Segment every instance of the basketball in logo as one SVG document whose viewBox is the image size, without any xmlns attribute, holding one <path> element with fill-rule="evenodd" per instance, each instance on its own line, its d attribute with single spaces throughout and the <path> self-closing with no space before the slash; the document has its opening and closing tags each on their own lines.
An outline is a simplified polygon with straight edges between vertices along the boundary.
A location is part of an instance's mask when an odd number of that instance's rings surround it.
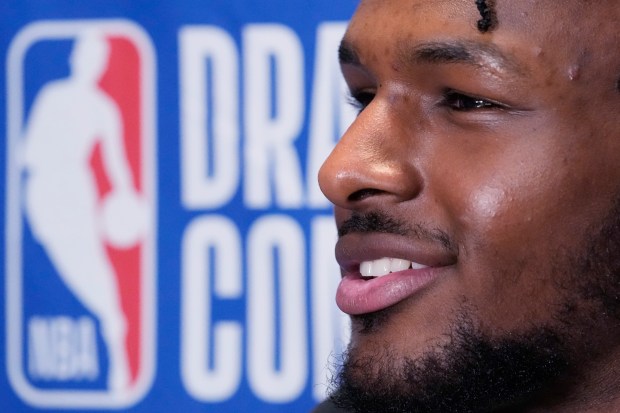
<svg viewBox="0 0 620 413">
<path fill-rule="evenodd" d="M 29 24 L 13 39 L 7 63 L 8 142 L 7 207 L 7 366 L 11 383 L 17 393 L 29 404 L 54 408 L 122 407 L 137 402 L 149 388 L 154 374 L 155 322 L 155 239 L 156 233 L 154 89 L 154 57 L 150 40 L 138 26 L 126 20 L 46 21 Z"/>
</svg>

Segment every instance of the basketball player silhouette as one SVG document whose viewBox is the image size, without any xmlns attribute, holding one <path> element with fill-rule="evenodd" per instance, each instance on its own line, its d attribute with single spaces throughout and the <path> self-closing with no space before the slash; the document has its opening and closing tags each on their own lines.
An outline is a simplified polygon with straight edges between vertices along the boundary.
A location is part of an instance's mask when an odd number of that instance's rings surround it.
<svg viewBox="0 0 620 413">
<path fill-rule="evenodd" d="M 136 244 L 144 233 L 145 211 L 144 202 L 132 185 L 132 177 L 122 141 L 122 121 L 117 104 L 98 87 L 98 81 L 106 69 L 109 52 L 107 40 L 98 32 L 86 31 L 77 38 L 70 57 L 70 77 L 45 84 L 35 99 L 32 111 L 25 129 L 23 155 L 25 175 L 25 211 L 34 236 L 42 246 L 64 283 L 80 302 L 99 320 L 109 362 L 107 384 L 109 391 L 121 393 L 131 384 L 126 346 L 127 322 L 122 309 L 116 275 L 105 249 L 105 241 L 116 247 L 125 248 Z M 112 188 L 100 205 L 95 178 L 89 162 L 96 144 L 100 144 L 104 168 Z"/>
</svg>

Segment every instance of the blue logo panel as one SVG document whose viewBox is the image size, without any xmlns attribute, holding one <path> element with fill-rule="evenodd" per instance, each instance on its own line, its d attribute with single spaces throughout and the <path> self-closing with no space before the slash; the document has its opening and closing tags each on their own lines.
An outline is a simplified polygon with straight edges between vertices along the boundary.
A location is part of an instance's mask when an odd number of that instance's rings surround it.
<svg viewBox="0 0 620 413">
<path fill-rule="evenodd" d="M 5 162 L 0 209 L 3 313 L 0 346 L 6 374 L 0 376 L 0 399 L 6 411 L 101 411 L 106 409 L 139 412 L 307 412 L 326 396 L 334 362 L 348 341 L 348 322 L 333 303 L 340 272 L 333 256 L 336 235 L 330 206 L 317 187 L 317 169 L 356 114 L 347 104 L 346 87 L 339 72 L 337 48 L 357 1 L 327 2 L 167 1 L 146 7 L 122 1 L 42 2 L 38 6 L 10 0 L 0 7 L 0 49 L 4 57 L 0 107 L 5 119 L 0 155 Z"/>
<path fill-rule="evenodd" d="M 155 197 L 154 70 L 153 49 L 147 36 L 138 26 L 127 21 L 93 21 L 38 21 L 25 27 L 13 41 L 8 60 L 8 152 L 7 243 L 7 364 L 12 385 L 19 394 L 32 404 L 53 407 L 126 406 L 143 395 L 152 379 L 156 296 L 154 258 L 156 201 Z M 42 82 L 36 74 L 51 61 L 58 65 Z"/>
</svg>

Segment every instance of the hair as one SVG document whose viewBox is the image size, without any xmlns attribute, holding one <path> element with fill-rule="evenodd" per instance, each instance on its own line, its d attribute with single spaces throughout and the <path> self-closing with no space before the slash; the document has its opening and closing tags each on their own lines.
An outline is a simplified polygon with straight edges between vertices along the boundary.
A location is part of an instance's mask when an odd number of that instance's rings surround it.
<svg viewBox="0 0 620 413">
<path fill-rule="evenodd" d="M 491 4 L 492 0 L 475 0 L 478 10 L 481 16 L 481 19 L 477 21 L 477 27 L 480 32 L 485 33 L 492 29 L 495 23 L 495 16 L 494 11 Z"/>
</svg>

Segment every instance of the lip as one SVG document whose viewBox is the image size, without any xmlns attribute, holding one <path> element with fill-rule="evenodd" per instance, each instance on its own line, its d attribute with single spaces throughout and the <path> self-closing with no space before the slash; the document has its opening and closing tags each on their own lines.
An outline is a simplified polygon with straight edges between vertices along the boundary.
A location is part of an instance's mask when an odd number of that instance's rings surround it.
<svg viewBox="0 0 620 413">
<path fill-rule="evenodd" d="M 387 308 L 415 295 L 441 277 L 445 269 L 456 263 L 456 255 L 435 241 L 422 241 L 392 234 L 376 233 L 369 234 L 353 233 L 341 237 L 336 246 L 336 258 L 342 270 L 342 278 L 337 290 L 336 301 L 339 308 L 344 312 L 351 315 L 357 315 L 374 312 Z M 401 258 L 427 266 L 421 269 L 412 269 L 391 273 L 384 276 L 372 279 L 365 279 L 359 272 L 360 262 L 379 259 L 384 257 Z"/>
</svg>

